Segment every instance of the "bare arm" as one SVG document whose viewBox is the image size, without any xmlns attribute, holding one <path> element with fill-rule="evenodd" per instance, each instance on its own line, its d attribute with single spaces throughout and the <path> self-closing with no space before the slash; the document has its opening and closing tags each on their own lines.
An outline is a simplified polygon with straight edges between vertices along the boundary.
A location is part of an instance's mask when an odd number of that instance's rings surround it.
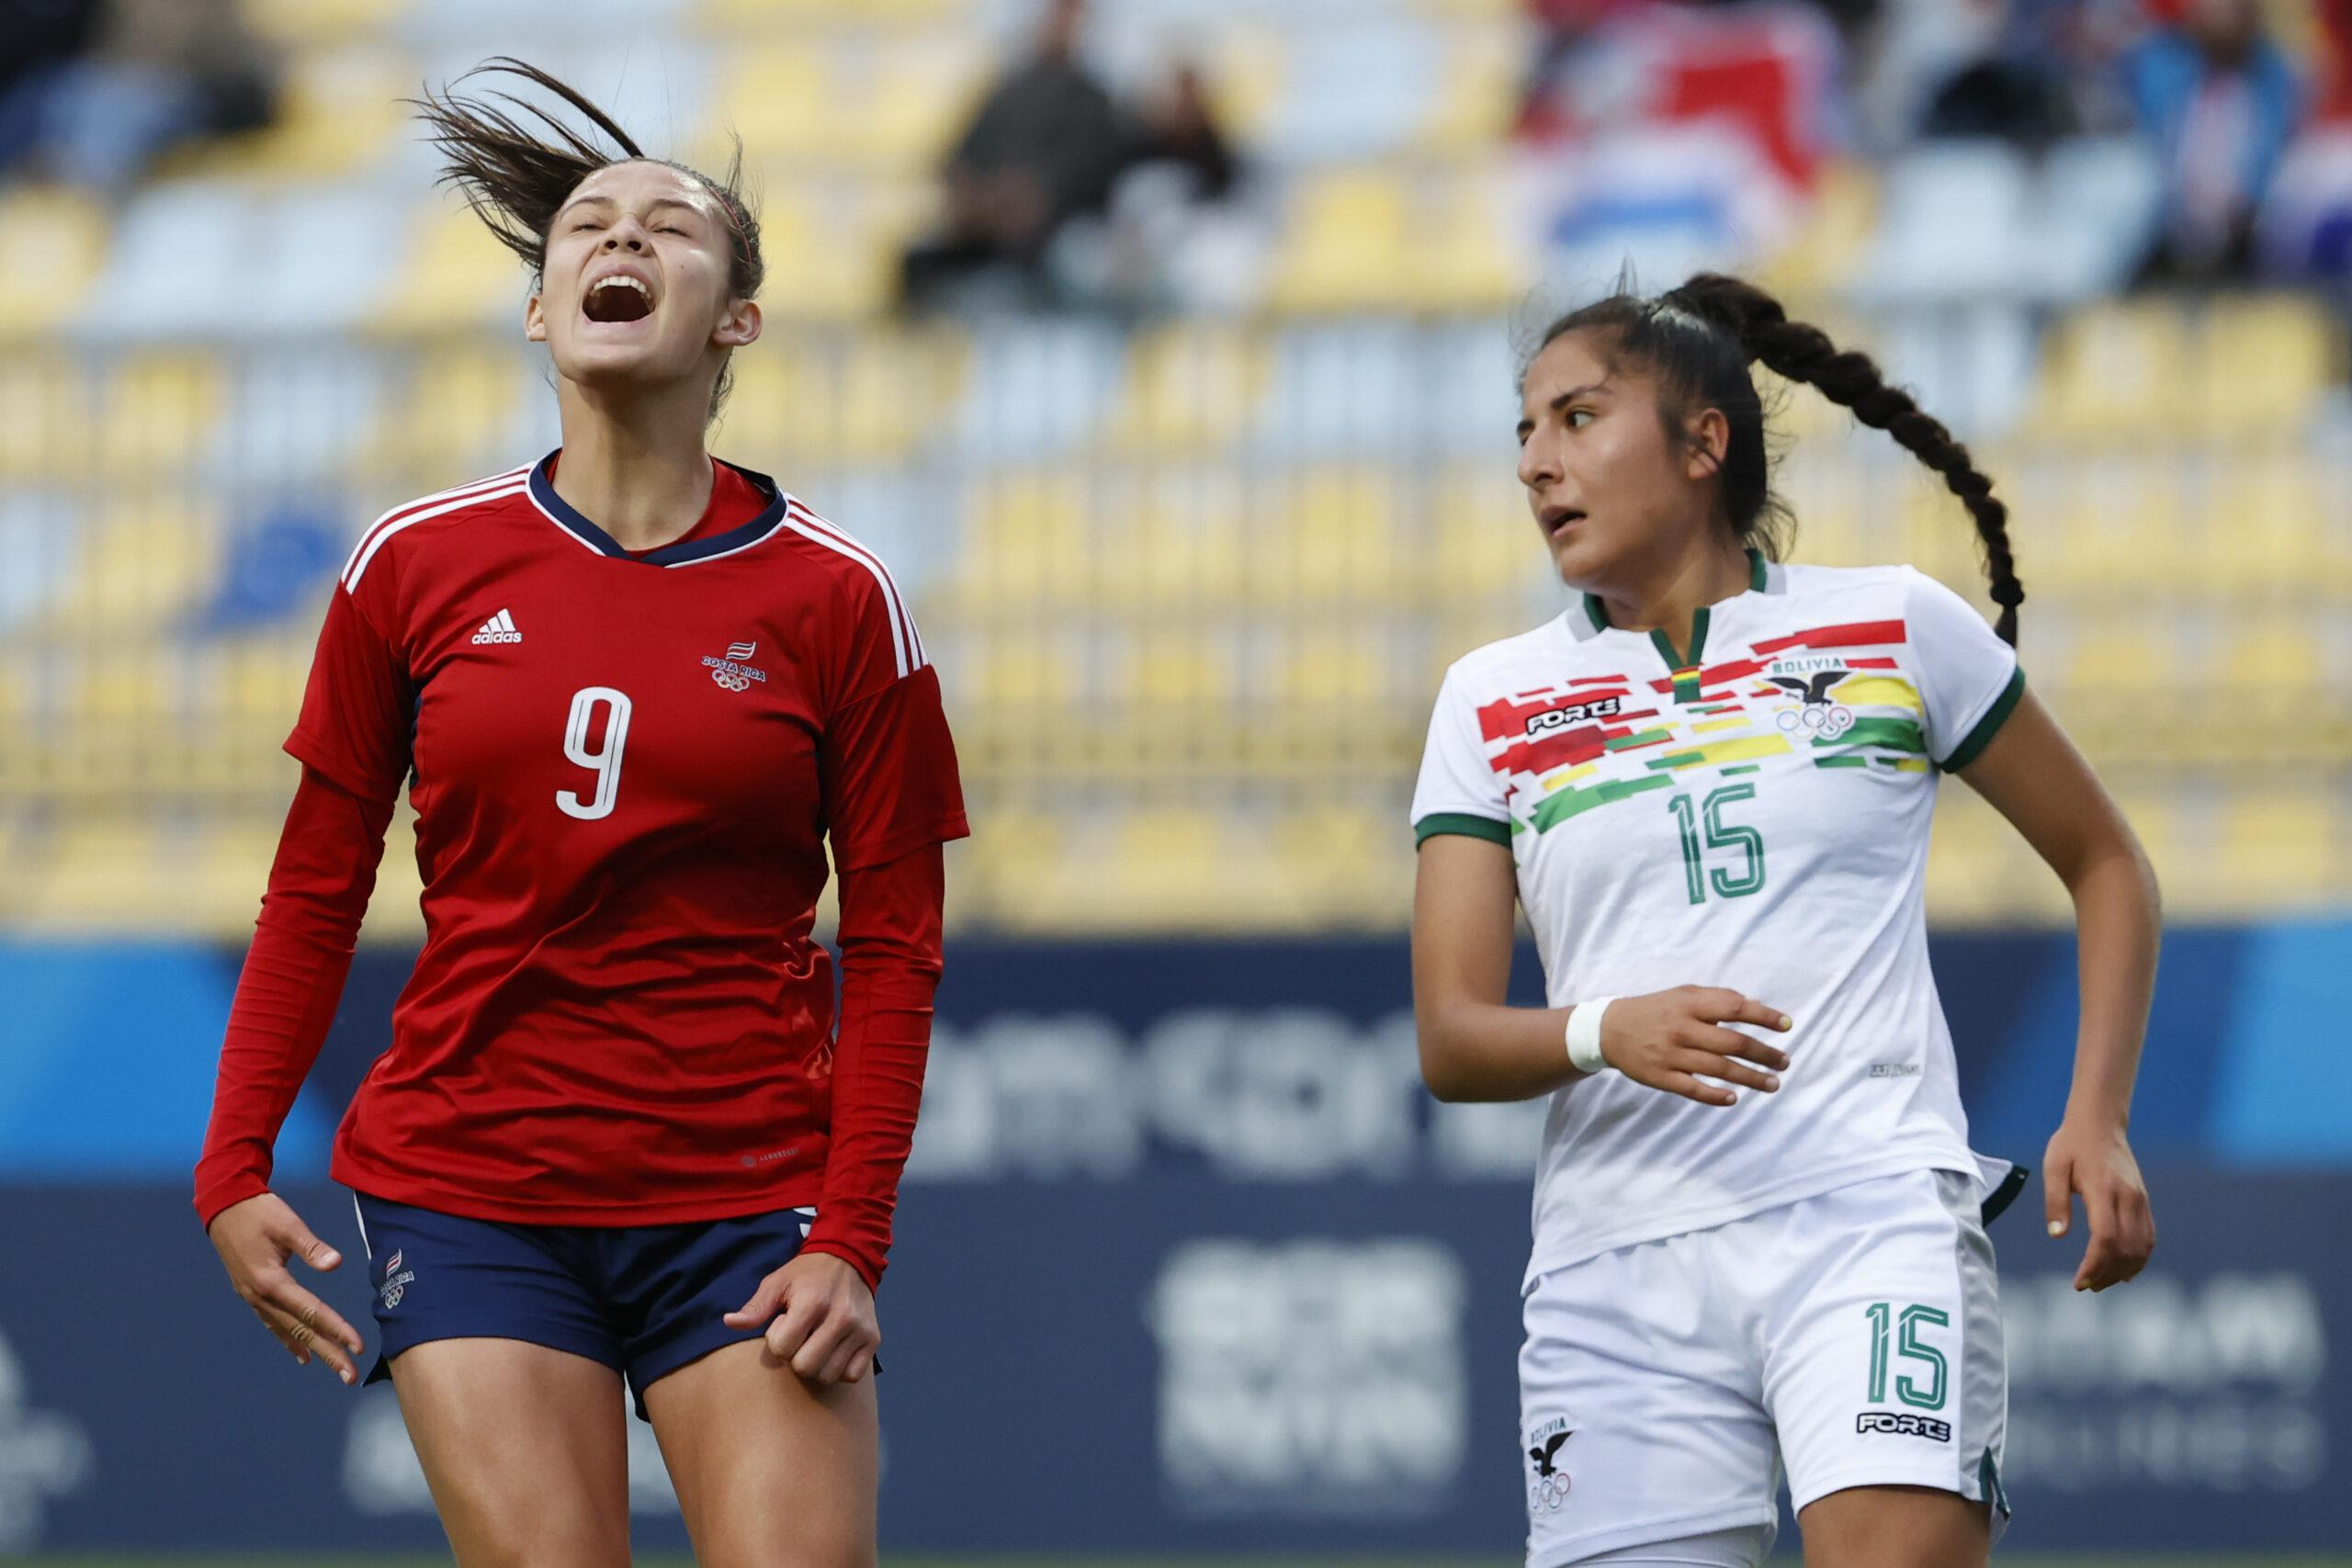
<svg viewBox="0 0 2352 1568">
<path fill-rule="evenodd" d="M 1512 948 L 1516 877 L 1509 849 L 1477 838 L 1442 833 L 1426 840 L 1419 851 L 1412 933 L 1415 1007 L 1422 1076 L 1434 1097 L 1448 1101 L 1502 1101 L 1537 1099 L 1580 1077 L 1566 1059 L 1564 1032 L 1570 1009 L 1521 1009 L 1505 1005 Z M 1784 1031 L 1789 1025 L 1779 1010 L 1720 987 L 1684 987 L 1612 1003 L 1604 1021 L 1600 1042 L 1605 1060 L 1640 1083 L 1712 1105 L 1733 1105 L 1735 1093 L 1701 1075 L 1770 1093 L 1779 1080 L 1734 1057 L 1777 1071 L 1788 1067 L 1785 1053 L 1721 1024 L 1736 1021 Z"/>
<path fill-rule="evenodd" d="M 2060 1126 L 2045 1154 L 2045 1200 L 2051 1235 L 2065 1234 L 2073 1193 L 2081 1192 L 2092 1236 L 2075 1283 L 2092 1291 L 2130 1279 L 2143 1268 L 2155 1239 L 2146 1190 L 2127 1142 L 2130 1105 L 2151 1004 L 2161 932 L 2160 899 L 2153 867 L 2131 829 L 2085 759 L 2030 690 L 1987 748 L 1959 775 L 2006 817 L 2064 883 L 2075 905 L 2079 951 L 2080 1021 L 2072 1086 Z"/>
</svg>

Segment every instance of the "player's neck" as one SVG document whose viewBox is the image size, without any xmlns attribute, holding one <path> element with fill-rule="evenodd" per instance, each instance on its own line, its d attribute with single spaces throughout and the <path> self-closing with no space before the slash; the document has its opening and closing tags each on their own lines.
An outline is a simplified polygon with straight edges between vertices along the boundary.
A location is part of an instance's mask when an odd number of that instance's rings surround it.
<svg viewBox="0 0 2352 1568">
<path fill-rule="evenodd" d="M 713 466 L 705 444 L 702 406 L 655 407 L 640 402 L 618 410 L 570 384 L 559 385 L 563 444 L 552 483 L 559 496 L 629 552 L 658 548 L 690 531 L 707 507 L 714 484 Z"/>
<path fill-rule="evenodd" d="M 1735 546 L 1727 550 L 1711 540 L 1706 548 L 1690 553 L 1640 581 L 1601 593 L 1611 626 L 1638 632 L 1663 629 L 1679 649 L 1689 648 L 1697 610 L 1737 595 L 1749 585 L 1753 569 L 1745 549 Z"/>
</svg>

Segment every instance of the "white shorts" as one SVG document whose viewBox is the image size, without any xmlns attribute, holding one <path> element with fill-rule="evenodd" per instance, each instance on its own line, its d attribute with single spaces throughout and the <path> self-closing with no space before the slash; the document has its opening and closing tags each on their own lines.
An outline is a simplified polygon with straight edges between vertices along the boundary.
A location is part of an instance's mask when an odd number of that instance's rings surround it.
<svg viewBox="0 0 2352 1568">
<path fill-rule="evenodd" d="M 1761 1524 L 1759 1554 L 1770 1545 L 1782 1461 L 1796 1510 L 1832 1492 L 1862 1484 L 1936 1487 L 1990 1504 L 1996 1538 L 2008 1511 L 1998 1477 L 2006 1429 L 2007 1387 L 1993 1253 L 1979 1219 L 1976 1182 L 1955 1172 L 1919 1171 L 1853 1184 L 1713 1228 L 1627 1247 L 1541 1275 L 1527 1290 L 1521 1362 L 1521 1456 L 1530 1510 L 1529 1568 L 1557 1568 L 1616 1550 Z"/>
</svg>

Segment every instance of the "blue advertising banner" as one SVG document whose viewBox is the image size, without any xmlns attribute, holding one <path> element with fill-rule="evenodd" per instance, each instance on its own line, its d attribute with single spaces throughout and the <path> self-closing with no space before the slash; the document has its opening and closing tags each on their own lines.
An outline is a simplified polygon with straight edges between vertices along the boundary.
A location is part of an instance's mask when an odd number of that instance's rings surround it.
<svg viewBox="0 0 2352 1568">
<path fill-rule="evenodd" d="M 883 1311 L 884 1539 L 907 1551 L 1416 1550 L 1513 1554 L 1524 1527 L 1514 1361 L 1537 1107 L 1434 1106 L 1419 1087 L 1400 943 L 960 947 L 953 964 Z M 236 956 L 127 949 L 110 969 L 89 949 L 21 1001 L 33 1048 L 0 1057 L 0 1549 L 393 1550 L 438 1543 L 428 1497 L 388 1391 L 351 1392 L 285 1358 L 230 1292 L 186 1201 L 210 1063 L 125 1066 L 142 1043 L 220 1024 L 166 1017 L 159 999 L 223 1007 Z M 2088 1298 L 2067 1288 L 2079 1242 L 2046 1242 L 2030 1201 L 1996 1228 L 2011 1365 L 2013 1542 L 2036 1549 L 2321 1549 L 2352 1544 L 2352 1471 L 2338 1427 L 2352 1406 L 2352 1258 L 2327 1244 L 2352 1208 L 2352 1166 L 2334 1157 L 2336 1117 L 2276 1108 L 2238 1084 L 2246 976 L 2265 973 L 2267 935 L 2217 931 L 2167 954 L 2179 1005 L 2152 1043 L 2140 1123 L 2163 1235 L 2154 1269 L 2130 1287 Z M 2019 938 L 1939 943 L 1939 970 L 1967 1069 L 1981 1146 L 2034 1160 L 2064 1091 L 2072 951 L 2064 942 Z M 356 966 L 342 1021 L 286 1148 L 286 1195 L 353 1259 L 325 1293 L 371 1330 L 348 1196 L 315 1179 L 334 1115 L 382 1040 L 407 956 L 368 952 Z M 31 1101 L 105 1105 L 117 1092 L 145 1141 L 110 1159 L 47 1122 L 38 1161 L 16 1141 Z M 633 1421 L 633 1506 L 647 1546 L 684 1541 L 648 1429 Z M 2282 1125 L 2277 1168 L 2249 1168 Z"/>
</svg>

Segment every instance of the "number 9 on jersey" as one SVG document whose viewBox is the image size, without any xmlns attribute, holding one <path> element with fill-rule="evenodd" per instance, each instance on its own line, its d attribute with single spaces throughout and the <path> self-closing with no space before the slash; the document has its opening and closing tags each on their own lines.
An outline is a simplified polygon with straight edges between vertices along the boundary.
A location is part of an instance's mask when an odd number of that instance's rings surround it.
<svg viewBox="0 0 2352 1568">
<path fill-rule="evenodd" d="M 583 802 L 579 793 L 570 789 L 556 791 L 556 803 L 568 816 L 583 820 L 599 819 L 612 813 L 616 798 L 631 708 L 629 696 L 611 687 L 593 686 L 577 691 L 571 699 L 565 739 L 565 755 L 573 763 L 594 771 L 597 774 L 593 799 Z M 589 750 L 588 740 L 594 728 L 595 709 L 600 703 L 611 706 L 601 750 Z"/>
</svg>

